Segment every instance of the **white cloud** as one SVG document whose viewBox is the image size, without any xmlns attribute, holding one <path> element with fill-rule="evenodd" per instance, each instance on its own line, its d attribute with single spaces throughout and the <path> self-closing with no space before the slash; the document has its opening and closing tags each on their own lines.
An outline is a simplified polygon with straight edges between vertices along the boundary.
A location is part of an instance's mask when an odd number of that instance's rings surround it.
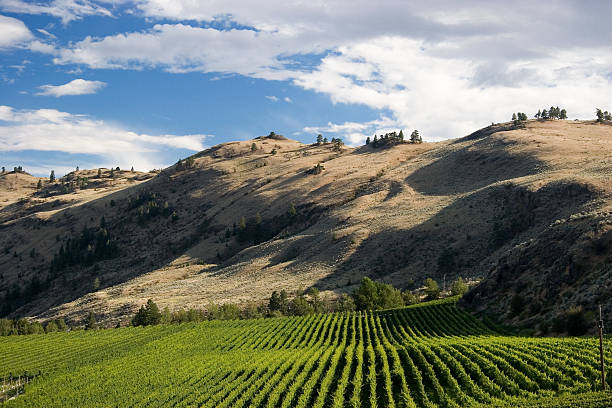
<svg viewBox="0 0 612 408">
<path fill-rule="evenodd" d="M 78 95 L 93 94 L 97 92 L 101 89 L 106 86 L 105 82 L 80 79 L 75 79 L 65 84 L 56 86 L 52 85 L 43 85 L 38 88 L 42 91 L 36 94 L 38 95 L 59 97 L 69 95 Z"/>
<path fill-rule="evenodd" d="M 85 0 L 54 0 L 50 2 L 43 2 L 37 3 L 20 0 L 0 0 L 0 9 L 6 12 L 28 14 L 45 14 L 60 18 L 64 24 L 74 20 L 79 20 L 86 16 L 94 15 L 111 16 L 111 12 L 105 8 L 91 1 Z"/>
<path fill-rule="evenodd" d="M 531 117 L 540 106 L 561 105 L 568 110 L 570 117 L 591 118 L 595 106 L 612 106 L 612 81 L 609 74 L 612 63 L 612 55 L 603 48 L 587 50 L 569 49 L 541 59 L 516 61 L 509 64 L 500 74 L 511 78 L 510 83 L 500 80 L 495 84 L 482 85 L 475 82 L 480 66 L 469 59 L 456 57 L 450 58 L 440 56 L 437 47 L 431 45 L 427 50 L 421 42 L 398 37 L 385 37 L 340 48 L 338 53 L 325 57 L 316 72 L 301 74 L 295 81 L 301 87 L 328 94 L 334 102 L 363 104 L 372 108 L 390 112 L 398 128 L 419 129 L 426 140 L 438 140 L 462 136 L 493 121 L 508 121 L 512 112 L 525 111 Z M 352 142 L 356 142 L 358 131 L 330 126 L 328 131 L 343 132 Z M 362 140 L 376 132 L 383 132 L 387 129 L 369 127 L 369 133 L 362 132 Z"/>
<path fill-rule="evenodd" d="M 332 134 L 343 137 L 348 145 L 355 145 L 362 144 L 365 139 L 375 133 L 386 133 L 400 130 L 400 124 L 395 120 L 384 116 L 379 119 L 366 122 L 345 122 L 341 124 L 336 124 L 329 122 L 324 126 L 309 126 L 302 129 L 301 133 L 316 135 L 319 134 Z"/>
<path fill-rule="evenodd" d="M 53 60 L 58 64 L 83 64 L 93 68 L 130 69 L 161 68 L 173 73 L 199 72 L 235 73 L 247 76 L 278 80 L 287 79 L 293 74 L 285 68 L 285 58 L 280 54 L 291 49 L 286 43 L 288 39 L 276 33 L 257 32 L 252 30 L 236 29 L 224 31 L 181 24 L 160 24 L 147 31 L 115 35 L 102 38 L 88 37 L 69 48 L 59 50 L 59 56 Z M 306 47 L 310 53 L 315 50 L 311 47 Z"/>
<path fill-rule="evenodd" d="M 282 99 L 287 103 L 293 103 L 292 99 L 290 97 L 286 97 Z"/>
<path fill-rule="evenodd" d="M 169 148 L 199 151 L 205 148 L 203 142 L 209 135 L 198 134 L 188 135 L 152 135 L 137 133 L 82 115 L 77 115 L 52 109 L 18 110 L 8 106 L 0 106 L 0 151 L 21 151 L 25 150 L 48 151 L 60 151 L 70 153 L 98 155 L 104 163 L 114 163 L 123 167 L 135 166 L 140 169 L 149 169 L 163 165 L 163 152 Z"/>
<path fill-rule="evenodd" d="M 44 29 L 40 29 L 40 28 L 36 30 L 41 33 L 50 38 L 54 39 L 57 37 L 53 34 Z"/>
<path fill-rule="evenodd" d="M 23 22 L 14 18 L 0 15 L 0 49 L 16 46 L 20 45 L 33 38 L 33 35 Z"/>
<path fill-rule="evenodd" d="M 273 102 L 278 102 L 279 100 L 279 98 L 275 96 L 272 95 L 270 96 L 267 95 L 264 97 Z"/>
<path fill-rule="evenodd" d="M 380 111 L 382 123 L 389 117 L 395 128 L 420 129 L 426 141 L 460 136 L 492 121 L 506 120 L 511 111 L 529 111 L 552 104 L 565 106 L 572 117 L 591 117 L 593 106 L 611 106 L 612 30 L 608 29 L 612 3 L 602 1 L 592 8 L 571 0 L 550 4 L 525 1 L 498 3 L 493 9 L 487 1 L 456 2 L 437 0 L 411 2 L 410 7 L 396 1 L 338 0 L 333 3 L 319 2 L 260 0 L 255 8 L 251 2 L 236 0 L 134 0 L 137 10 L 150 21 L 164 22 L 144 31 L 116 34 L 99 38 L 89 37 L 60 49 L 38 41 L 30 43 L 30 50 L 54 54 L 56 64 L 75 64 L 104 69 L 162 69 L 173 73 L 194 72 L 235 74 L 272 80 L 287 80 L 304 89 L 328 95 L 334 103 L 361 104 Z M 360 130 L 337 124 L 338 134 L 355 143 L 388 125 L 366 122 Z M 78 4 L 98 10 L 90 1 L 56 0 L 48 6 L 57 8 L 63 4 Z M 217 23 L 206 29 L 193 24 L 193 20 Z M 0 0 L 0 5 L 29 4 L 16 0 Z"/>
</svg>

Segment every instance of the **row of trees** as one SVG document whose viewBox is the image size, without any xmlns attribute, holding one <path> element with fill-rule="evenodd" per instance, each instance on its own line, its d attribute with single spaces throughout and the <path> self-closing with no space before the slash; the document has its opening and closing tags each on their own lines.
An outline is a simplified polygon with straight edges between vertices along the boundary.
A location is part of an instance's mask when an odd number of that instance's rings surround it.
<svg viewBox="0 0 612 408">
<path fill-rule="evenodd" d="M 603 111 L 599 108 L 596 108 L 596 114 L 597 122 L 601 123 L 605 121 L 612 121 L 612 113 L 611 113 L 607 111 Z"/>
<path fill-rule="evenodd" d="M 373 140 L 368 137 L 366 139 L 366 145 L 370 145 L 374 147 L 380 147 L 398 144 L 405 143 L 404 137 L 403 130 L 400 130 L 399 133 L 394 131 L 395 132 L 386 133 L 379 138 L 377 134 L 375 134 Z M 410 143 L 422 143 L 422 138 L 418 130 L 414 130 L 411 134 L 410 139 L 409 138 Z"/>
<path fill-rule="evenodd" d="M 325 301 L 321 298 L 319 289 L 312 287 L 306 291 L 298 290 L 295 297 L 289 298 L 288 293 L 284 290 L 272 292 L 267 304 L 259 304 L 251 303 L 244 307 L 231 303 L 221 305 L 211 304 L 205 309 L 193 309 L 170 312 L 166 307 L 162 312 L 150 298 L 136 313 L 131 322 L 135 326 L 143 326 L 159 324 L 179 323 L 191 321 L 243 319 L 286 316 L 301 316 L 316 313 L 337 312 L 359 310 L 377 310 L 393 308 L 419 303 L 422 297 L 410 291 L 402 291 L 389 284 L 374 281 L 365 277 L 358 288 L 350 295 L 344 294 L 334 301 Z M 442 291 L 435 280 L 429 278 L 425 280 L 424 300 L 434 300 L 443 296 Z M 449 295 L 463 295 L 469 288 L 463 279 L 460 277 L 452 283 Z"/>
<path fill-rule="evenodd" d="M 22 166 L 16 166 L 13 168 L 13 172 L 16 173 L 25 173 L 25 172 Z M 1 168 L 1 172 L 0 174 L 2 174 L 6 173 L 6 169 L 5 166 L 2 166 Z"/>
<path fill-rule="evenodd" d="M 567 119 L 567 113 L 566 109 L 561 109 L 557 106 L 558 107 L 551 106 L 548 110 L 545 108 L 537 112 L 534 116 L 537 119 L 558 119 L 562 120 Z"/>
</svg>

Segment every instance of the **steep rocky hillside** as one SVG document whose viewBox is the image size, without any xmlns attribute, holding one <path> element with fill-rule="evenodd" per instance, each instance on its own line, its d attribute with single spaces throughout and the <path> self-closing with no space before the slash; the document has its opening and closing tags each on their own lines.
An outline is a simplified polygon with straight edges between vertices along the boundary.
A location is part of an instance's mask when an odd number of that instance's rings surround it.
<svg viewBox="0 0 612 408">
<path fill-rule="evenodd" d="M 420 286 L 426 277 L 449 281 L 459 276 L 485 279 L 465 299 L 471 308 L 497 313 L 520 325 L 551 317 L 573 303 L 611 302 L 612 156 L 612 127 L 591 122 L 528 122 L 523 129 L 506 124 L 488 127 L 463 138 L 438 143 L 406 144 L 383 148 L 366 147 L 334 149 L 333 145 L 305 145 L 279 136 L 217 145 L 155 175 L 122 173 L 101 186 L 63 192 L 54 184 L 0 209 L 0 292 L 5 298 L 5 314 L 44 318 L 61 315 L 78 321 L 91 309 L 112 324 L 150 298 L 169 308 L 206 306 L 208 302 L 243 302 L 264 300 L 273 290 L 318 287 L 329 297 L 351 289 L 365 274 L 405 288 Z M 526 303 L 519 313 L 509 313 L 509 303 L 519 293 Z M 319 163 L 325 169 L 319 173 L 311 171 Z M 97 180 L 94 169 L 87 181 Z"/>
</svg>

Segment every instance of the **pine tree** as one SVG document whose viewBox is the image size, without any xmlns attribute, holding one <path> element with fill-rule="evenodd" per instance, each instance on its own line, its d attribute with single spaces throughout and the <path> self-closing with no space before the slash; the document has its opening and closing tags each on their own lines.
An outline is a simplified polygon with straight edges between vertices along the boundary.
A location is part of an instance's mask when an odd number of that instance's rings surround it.
<svg viewBox="0 0 612 408">
<path fill-rule="evenodd" d="M 512 121 L 515 122 L 517 121 L 517 117 L 516 113 L 513 113 L 512 116 Z"/>
<path fill-rule="evenodd" d="M 51 170 L 50 174 L 49 179 L 50 182 L 54 182 L 55 180 L 55 174 L 54 170 Z"/>
<path fill-rule="evenodd" d="M 537 113 L 533 116 L 537 119 L 541 119 L 540 118 L 542 115 L 540 108 Z"/>
<path fill-rule="evenodd" d="M 366 139 L 365 144 L 368 145 L 369 145 L 371 141 L 369 135 Z"/>
<path fill-rule="evenodd" d="M 376 134 L 375 135 L 373 141 L 373 145 L 375 148 L 378 144 L 378 138 Z"/>
<path fill-rule="evenodd" d="M 564 120 L 567 119 L 567 113 L 566 109 L 561 109 L 560 113 L 559 118 L 560 119 Z"/>
<path fill-rule="evenodd" d="M 327 144 L 328 143 L 328 139 L 326 138 L 327 137 L 323 138 L 323 144 Z"/>
<path fill-rule="evenodd" d="M 323 136 L 320 134 L 317 135 L 316 143 L 319 145 L 323 143 Z"/>
<path fill-rule="evenodd" d="M 404 141 L 404 137 L 403 130 L 400 130 L 398 137 L 399 141 L 402 142 Z"/>
<path fill-rule="evenodd" d="M 39 179 L 37 185 L 37 190 L 40 190 L 42 187 L 42 181 L 43 180 Z"/>
<path fill-rule="evenodd" d="M 257 150 L 257 146 L 255 142 L 253 142 L 251 146 L 251 151 L 253 152 Z"/>
<path fill-rule="evenodd" d="M 86 325 L 85 329 L 88 330 L 92 330 L 97 328 L 97 324 L 96 319 L 94 313 L 90 311 L 88 316 Z"/>
<path fill-rule="evenodd" d="M 605 116 L 603 111 L 599 108 L 596 108 L 596 112 L 597 122 L 602 122 L 605 120 Z"/>
<path fill-rule="evenodd" d="M 419 130 L 414 130 L 411 134 L 411 135 L 410 139 L 411 143 L 421 143 L 422 141 L 421 137 L 418 131 Z"/>
</svg>

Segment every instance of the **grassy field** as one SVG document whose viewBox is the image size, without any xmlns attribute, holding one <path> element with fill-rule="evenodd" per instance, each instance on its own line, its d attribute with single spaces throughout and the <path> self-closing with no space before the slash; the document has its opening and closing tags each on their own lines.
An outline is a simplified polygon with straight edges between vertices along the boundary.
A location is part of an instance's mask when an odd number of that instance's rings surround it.
<svg viewBox="0 0 612 408">
<path fill-rule="evenodd" d="M 591 338 L 529 338 L 503 335 L 459 309 L 451 302 L 438 302 L 408 308 L 371 313 L 352 313 L 237 321 L 215 321 L 202 323 L 9 337 L 0 338 L 0 377 L 28 374 L 33 377 L 16 398 L 3 404 L 10 407 L 156 407 L 163 406 L 186 407 L 455 407 L 482 406 L 517 407 L 612 407 L 612 393 L 597 392 L 599 384 L 597 339 Z M 612 370 L 608 369 L 608 378 L 612 380 Z"/>
</svg>

